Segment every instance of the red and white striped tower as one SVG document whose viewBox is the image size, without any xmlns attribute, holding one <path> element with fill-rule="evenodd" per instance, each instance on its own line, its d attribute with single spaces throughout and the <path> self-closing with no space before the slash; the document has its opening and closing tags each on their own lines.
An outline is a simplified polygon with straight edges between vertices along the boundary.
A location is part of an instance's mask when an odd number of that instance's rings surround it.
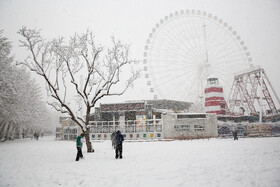
<svg viewBox="0 0 280 187">
<path fill-rule="evenodd" d="M 205 109 L 206 113 L 215 113 L 219 115 L 224 114 L 225 114 L 226 110 L 226 103 L 224 97 L 223 89 L 222 86 L 219 85 L 218 78 L 212 78 L 212 77 L 207 79 L 207 85 L 205 89 Z"/>
</svg>

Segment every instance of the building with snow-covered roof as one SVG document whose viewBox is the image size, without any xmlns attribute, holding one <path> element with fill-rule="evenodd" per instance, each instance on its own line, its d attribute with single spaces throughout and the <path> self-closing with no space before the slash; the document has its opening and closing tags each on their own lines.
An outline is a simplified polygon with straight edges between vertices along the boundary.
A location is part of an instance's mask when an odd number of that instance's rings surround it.
<svg viewBox="0 0 280 187">
<path fill-rule="evenodd" d="M 56 139 L 59 140 L 63 139 L 64 140 L 76 140 L 77 136 L 82 133 L 82 131 L 81 127 L 74 122 L 70 117 L 60 117 L 59 120 L 61 126 L 60 127 L 56 127 Z"/>
<path fill-rule="evenodd" d="M 147 100 L 143 101 L 134 101 L 119 103 L 100 104 L 100 107 L 95 108 L 95 112 L 91 117 L 90 126 L 91 140 L 110 139 L 112 133 L 116 130 L 120 130 L 126 139 L 134 140 L 141 139 L 161 139 L 168 138 L 179 139 L 183 137 L 197 138 L 204 137 L 217 137 L 216 115 L 212 114 L 188 114 L 191 103 L 187 102 L 168 100 Z"/>
<path fill-rule="evenodd" d="M 169 113 L 165 115 L 163 115 L 164 131 L 163 129 L 164 136 L 165 138 L 170 139 L 184 139 L 203 138 L 218 137 L 217 124 L 217 117 L 215 114 L 201 113 Z"/>
</svg>

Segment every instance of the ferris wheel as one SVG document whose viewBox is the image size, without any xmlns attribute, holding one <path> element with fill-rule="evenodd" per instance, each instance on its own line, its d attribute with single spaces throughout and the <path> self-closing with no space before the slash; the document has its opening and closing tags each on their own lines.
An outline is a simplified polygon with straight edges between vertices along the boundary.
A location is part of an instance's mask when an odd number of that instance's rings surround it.
<svg viewBox="0 0 280 187">
<path fill-rule="evenodd" d="M 223 86 L 225 95 L 228 96 L 230 88 L 233 82 L 234 73 L 249 68 L 252 61 L 250 54 L 244 42 L 234 29 L 221 19 L 211 14 L 198 10 L 184 10 L 169 14 L 159 21 L 152 30 L 146 42 L 143 60 L 145 76 L 149 90 L 154 94 L 154 99 L 168 99 L 184 101 L 196 102 L 201 100 L 207 80 L 208 76 L 214 76 L 219 79 L 219 84 Z"/>
</svg>

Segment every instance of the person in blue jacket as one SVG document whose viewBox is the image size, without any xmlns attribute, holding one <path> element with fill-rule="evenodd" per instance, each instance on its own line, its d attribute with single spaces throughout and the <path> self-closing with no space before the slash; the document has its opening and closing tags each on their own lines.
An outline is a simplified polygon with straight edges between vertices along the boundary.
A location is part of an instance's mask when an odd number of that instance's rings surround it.
<svg viewBox="0 0 280 187">
<path fill-rule="evenodd" d="M 83 143 L 84 139 L 83 141 L 84 133 L 81 134 L 81 135 L 77 137 L 76 142 L 77 152 L 76 161 L 79 161 L 79 158 L 83 158 L 82 149 Z"/>
<path fill-rule="evenodd" d="M 116 132 L 115 139 L 116 146 L 115 153 L 115 158 L 118 159 L 118 158 L 122 159 L 122 144 L 124 140 L 123 136 L 119 130 Z"/>
</svg>

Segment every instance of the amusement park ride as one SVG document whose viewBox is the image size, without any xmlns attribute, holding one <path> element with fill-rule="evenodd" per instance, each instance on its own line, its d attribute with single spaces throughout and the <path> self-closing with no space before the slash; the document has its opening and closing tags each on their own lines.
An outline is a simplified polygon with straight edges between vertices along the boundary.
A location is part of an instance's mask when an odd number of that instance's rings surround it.
<svg viewBox="0 0 280 187">
<path fill-rule="evenodd" d="M 279 113 L 279 108 L 275 107 L 280 105 L 280 101 L 278 96 L 275 91 L 263 68 L 259 67 L 237 75 L 234 78 L 233 85 L 230 93 L 229 104 L 229 110 L 232 114 L 236 114 L 236 108 L 242 109 L 242 115 L 246 114 L 249 115 L 256 115 L 258 110 L 260 114 L 260 118 L 263 115 L 273 115 Z"/>
<path fill-rule="evenodd" d="M 261 122 L 262 120 L 262 116 L 271 116 L 279 114 L 279 108 L 277 109 L 276 105 L 280 106 L 280 101 L 274 89 L 263 68 L 257 67 L 259 68 L 252 68 L 249 70 L 235 75 L 228 102 L 225 101 L 223 93 L 223 89 L 218 82 L 218 78 L 213 78 L 215 77 L 208 78 L 208 82 L 205 91 L 205 107 L 206 113 L 215 113 L 218 115 L 230 115 L 235 116 L 239 115 L 254 116 L 259 116 Z M 276 99 L 277 103 L 274 103 Z"/>
<path fill-rule="evenodd" d="M 166 16 L 157 23 L 150 33 L 146 42 L 143 60 L 145 75 L 150 92 L 154 93 L 154 99 L 169 99 L 194 102 L 201 102 L 206 113 L 216 113 L 217 115 L 240 116 L 258 116 L 261 123 L 263 116 L 279 115 L 280 101 L 264 69 L 253 65 L 250 53 L 245 43 L 233 28 L 226 22 L 218 17 L 206 12 L 198 10 L 181 10 Z"/>
</svg>

